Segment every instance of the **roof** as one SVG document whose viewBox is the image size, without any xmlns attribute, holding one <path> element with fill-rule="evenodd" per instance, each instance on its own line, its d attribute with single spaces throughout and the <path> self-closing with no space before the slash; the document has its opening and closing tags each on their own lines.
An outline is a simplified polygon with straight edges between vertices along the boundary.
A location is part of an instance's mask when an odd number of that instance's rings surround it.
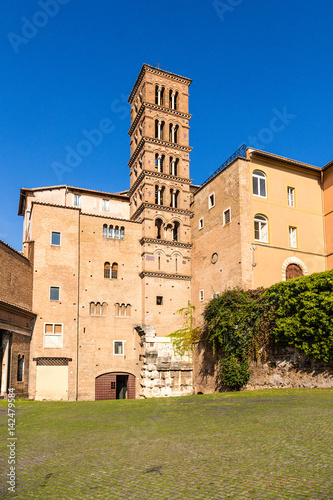
<svg viewBox="0 0 333 500">
<path fill-rule="evenodd" d="M 136 92 L 138 87 L 140 84 L 144 75 L 147 70 L 152 72 L 155 73 L 161 74 L 188 84 L 189 86 L 192 82 L 192 80 L 186 77 L 181 76 L 176 74 L 147 64 L 143 64 L 139 74 L 129 97 L 128 102 L 131 103 Z"/>
<path fill-rule="evenodd" d="M 285 163 L 292 164 L 303 168 L 312 170 L 317 171 L 321 171 L 321 168 L 310 164 L 305 163 L 292 159 L 284 157 L 263 151 L 248 147 L 247 149 L 247 153 L 265 158 L 267 158 Z"/>
<path fill-rule="evenodd" d="M 22 252 L 15 249 L 11 246 L 2 240 L 0 240 L 0 244 L 4 244 L 3 245 L 11 250 L 16 253 L 16 254 L 29 262 L 30 262 L 28 258 L 24 256 Z"/>
</svg>

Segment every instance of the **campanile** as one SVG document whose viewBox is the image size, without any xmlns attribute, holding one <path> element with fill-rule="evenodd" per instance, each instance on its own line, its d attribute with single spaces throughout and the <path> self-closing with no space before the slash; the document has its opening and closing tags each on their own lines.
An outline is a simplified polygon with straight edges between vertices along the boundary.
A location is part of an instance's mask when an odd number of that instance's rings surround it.
<svg viewBox="0 0 333 500">
<path fill-rule="evenodd" d="M 143 309 L 143 324 L 154 324 L 157 335 L 165 335 L 176 329 L 180 319 L 175 317 L 175 324 L 170 324 L 170 319 L 177 310 L 186 306 L 190 298 L 191 261 L 190 202 L 189 154 L 192 148 L 189 147 L 189 121 L 191 116 L 188 112 L 188 91 L 191 80 L 187 78 L 144 64 L 136 81 L 129 98 L 131 106 L 131 126 L 129 132 L 130 137 L 131 157 L 129 162 L 130 172 L 130 209 L 131 219 L 142 223 L 142 265 L 141 269 Z"/>
</svg>

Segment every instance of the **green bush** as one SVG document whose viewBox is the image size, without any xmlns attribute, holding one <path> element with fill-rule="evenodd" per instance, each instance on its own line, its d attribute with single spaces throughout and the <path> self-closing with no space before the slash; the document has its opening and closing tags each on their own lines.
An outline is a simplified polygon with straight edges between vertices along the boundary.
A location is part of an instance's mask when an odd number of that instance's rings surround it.
<svg viewBox="0 0 333 500">
<path fill-rule="evenodd" d="M 281 346 L 291 346 L 301 350 L 307 355 L 315 359 L 327 362 L 333 358 L 333 270 L 279 283 L 268 288 L 263 296 L 266 311 L 269 311 L 274 320 L 274 326 L 272 330 L 272 335 Z"/>
</svg>

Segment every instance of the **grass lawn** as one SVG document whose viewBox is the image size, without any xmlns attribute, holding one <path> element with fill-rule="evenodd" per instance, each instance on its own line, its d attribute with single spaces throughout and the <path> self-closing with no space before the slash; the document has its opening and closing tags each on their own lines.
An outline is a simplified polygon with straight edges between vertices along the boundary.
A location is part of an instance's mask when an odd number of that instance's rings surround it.
<svg viewBox="0 0 333 500">
<path fill-rule="evenodd" d="M 145 400 L 129 400 L 82 402 L 45 402 L 17 401 L 16 426 L 17 481 L 15 493 L 7 491 L 6 475 L 9 471 L 8 456 L 7 401 L 0 401 L 1 467 L 0 498 L 25 499 L 138 499 L 142 500 L 177 499 L 333 499 L 333 391 L 328 389 L 296 390 L 284 389 Z"/>
</svg>

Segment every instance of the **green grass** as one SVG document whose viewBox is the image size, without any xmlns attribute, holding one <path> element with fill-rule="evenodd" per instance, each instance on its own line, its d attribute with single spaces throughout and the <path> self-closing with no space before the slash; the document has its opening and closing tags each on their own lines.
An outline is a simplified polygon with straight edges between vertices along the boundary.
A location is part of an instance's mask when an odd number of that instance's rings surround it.
<svg viewBox="0 0 333 500">
<path fill-rule="evenodd" d="M 333 391 L 328 389 L 298 390 L 285 389 L 195 396 L 165 399 L 85 402 L 34 402 L 21 400 L 17 402 L 17 484 L 15 493 L 7 492 L 5 480 L 1 481 L 0 497 L 16 499 L 138 499 L 142 500 L 177 499 L 333 499 Z M 3 479 L 8 471 L 7 425 L 6 402 L 0 403 L 0 463 Z"/>
</svg>

